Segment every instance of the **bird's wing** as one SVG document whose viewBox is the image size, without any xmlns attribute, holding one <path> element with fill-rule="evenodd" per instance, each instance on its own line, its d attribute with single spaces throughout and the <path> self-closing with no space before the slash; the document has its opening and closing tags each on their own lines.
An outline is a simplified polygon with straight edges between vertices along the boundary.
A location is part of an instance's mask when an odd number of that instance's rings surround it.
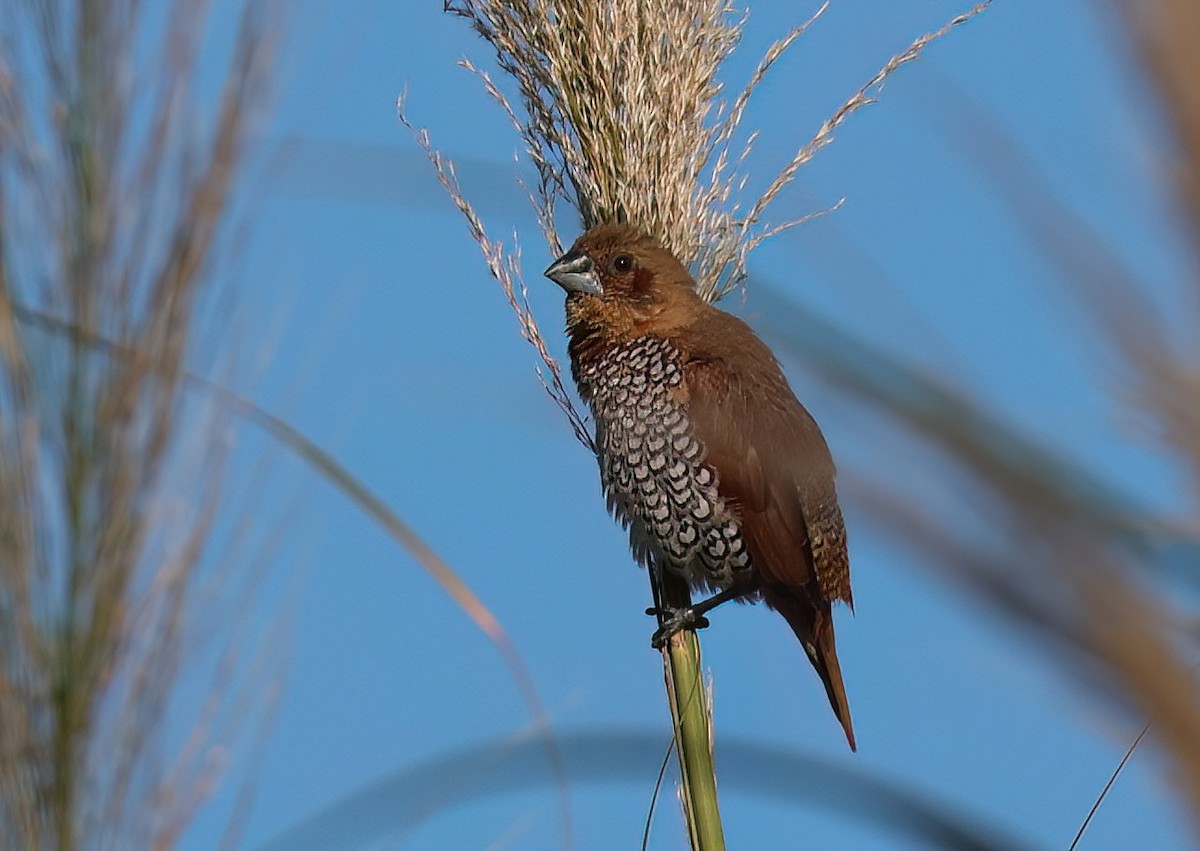
<svg viewBox="0 0 1200 851">
<path fill-rule="evenodd" d="M 827 696 L 853 750 L 856 746 L 852 719 L 836 649 L 831 603 L 840 599 L 852 605 L 845 532 L 834 486 L 834 464 L 816 423 L 796 399 L 769 350 L 739 320 L 722 313 L 721 325 L 702 334 L 687 351 L 684 367 L 689 421 L 717 475 L 719 491 L 736 506 L 764 602 L 782 614 L 796 635 L 826 688 Z"/>
<path fill-rule="evenodd" d="M 841 600 L 852 603 L 845 533 L 834 484 L 835 469 L 829 450 L 814 420 L 796 399 L 770 351 L 736 318 L 718 313 L 719 324 L 736 323 L 737 327 L 701 334 L 701 339 L 727 340 L 731 331 L 737 342 L 732 346 L 690 347 L 684 367 L 689 421 L 706 451 L 706 458 L 717 474 L 721 494 L 733 502 L 741 519 L 748 546 L 764 586 L 775 584 L 806 589 L 815 602 Z"/>
</svg>

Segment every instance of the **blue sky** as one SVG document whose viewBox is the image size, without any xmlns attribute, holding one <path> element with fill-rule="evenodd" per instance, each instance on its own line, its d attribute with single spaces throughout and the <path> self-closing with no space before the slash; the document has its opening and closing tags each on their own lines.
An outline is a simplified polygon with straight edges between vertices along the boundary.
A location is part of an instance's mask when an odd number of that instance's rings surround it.
<svg viewBox="0 0 1200 851">
<path fill-rule="evenodd" d="M 497 238 L 520 232 L 531 303 L 555 352 L 562 353 L 562 293 L 539 275 L 550 259 L 513 175 L 517 138 L 458 58 L 491 67 L 482 42 L 431 2 L 299 5 L 293 15 L 275 110 L 263 128 L 268 168 L 248 199 L 251 239 L 237 275 L 233 338 L 244 355 L 239 386 L 326 448 L 384 498 L 466 580 L 511 634 L 563 739 L 604 730 L 615 744 L 658 740 L 645 762 L 606 774 L 586 761 L 604 750 L 581 747 L 569 786 L 576 848 L 637 847 L 669 726 L 657 653 L 650 651 L 647 578 L 630 562 L 624 533 L 606 516 L 594 465 L 534 378 L 534 359 L 467 231 L 395 114 L 396 95 L 407 88 L 409 116 L 462 165 L 463 183 Z M 853 117 L 780 202 L 779 219 L 846 201 L 838 212 L 776 239 L 751 258 L 750 296 L 723 304 L 769 334 L 781 334 L 754 287 L 798 302 L 839 327 L 943 374 L 1020 428 L 1154 506 L 1181 498 L 1169 466 L 1123 422 L 1101 348 L 996 189 L 954 103 L 964 95 L 1029 151 L 1058 196 L 1153 280 L 1179 280 L 1182 254 L 1169 237 L 1154 116 L 1114 18 L 1083 2 L 1000 2 L 890 79 L 879 103 Z M 856 503 L 854 483 L 891 468 L 907 446 L 893 428 L 823 383 L 809 363 L 784 359 L 795 390 L 821 424 L 842 470 L 858 614 L 838 613 L 839 647 L 861 748 L 849 753 L 817 680 L 781 619 L 758 606 L 720 609 L 702 640 L 715 691 L 718 771 L 727 737 L 736 772 L 755 774 L 753 744 L 883 778 L 946 809 L 1000 827 L 1035 847 L 1065 847 L 1140 722 L 1121 715 L 990 607 L 929 571 L 877 529 Z M 280 537 L 280 570 L 292 590 L 256 614 L 260 628 L 285 618 L 290 632 L 283 695 L 260 765 L 243 847 L 254 848 L 378 781 L 529 730 L 530 713 L 493 647 L 411 558 L 331 486 L 279 453 L 262 489 L 264 533 Z M 775 67 L 745 119 L 763 131 L 750 169 L 763 181 L 892 55 L 965 8 L 965 2 L 840 2 Z M 554 783 L 513 779 L 512 789 L 460 802 L 359 848 L 560 848 L 561 827 Z M 821 763 L 808 786 L 779 774 L 780 798 L 732 781 L 721 787 L 729 847 L 896 848 L 902 840 L 813 798 Z M 1136 756 L 1092 827 L 1088 848 L 1184 848 L 1186 834 L 1152 747 Z M 735 89 L 773 39 L 818 4 L 755 3 L 741 51 L 725 75 Z M 185 847 L 213 848 L 229 811 L 227 791 L 199 816 Z M 660 803 L 651 848 L 683 847 L 681 820 L 669 789 Z M 368 836 L 403 807 L 361 798 L 352 820 Z M 912 480 L 912 499 L 942 499 L 950 486 L 929 475 Z M 249 464 L 267 441 L 239 426 L 237 462 Z M 1180 308 L 1182 296 L 1165 285 L 1154 297 Z"/>
</svg>

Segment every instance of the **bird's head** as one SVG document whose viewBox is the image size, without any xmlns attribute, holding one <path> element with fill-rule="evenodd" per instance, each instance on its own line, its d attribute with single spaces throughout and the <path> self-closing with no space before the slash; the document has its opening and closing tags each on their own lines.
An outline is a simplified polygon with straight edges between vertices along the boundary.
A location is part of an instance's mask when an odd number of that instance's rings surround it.
<svg viewBox="0 0 1200 851">
<path fill-rule="evenodd" d="M 571 248 L 545 271 L 546 276 L 560 285 L 567 293 L 568 324 L 573 327 L 584 325 L 621 337 L 654 331 L 665 331 L 688 320 L 703 304 L 693 290 L 693 279 L 680 261 L 654 239 L 625 224 L 607 224 L 594 227 L 579 237 Z"/>
</svg>

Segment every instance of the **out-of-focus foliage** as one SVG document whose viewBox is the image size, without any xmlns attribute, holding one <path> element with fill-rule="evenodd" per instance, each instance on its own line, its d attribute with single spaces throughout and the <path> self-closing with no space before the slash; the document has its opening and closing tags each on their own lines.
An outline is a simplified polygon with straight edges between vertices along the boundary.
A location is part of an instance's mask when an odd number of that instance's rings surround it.
<svg viewBox="0 0 1200 851">
<path fill-rule="evenodd" d="M 203 93 L 199 61 L 210 42 L 206 3 L 181 0 L 151 11 L 133 0 L 4 0 L 0 13 L 0 847 L 19 849 L 171 847 L 207 793 L 220 766 L 218 745 L 228 741 L 238 717 L 238 672 L 250 663 L 245 648 L 209 648 L 219 660 L 209 701 L 190 714 L 194 727 L 183 743 L 166 735 L 165 722 L 177 681 L 199 638 L 189 615 L 199 597 L 224 475 L 222 421 L 211 406 L 181 404 L 180 383 L 216 282 L 212 271 L 228 236 L 229 202 L 248 127 L 261 102 L 272 53 L 275 4 L 246 4 L 218 93 Z M 217 569 L 227 586 L 208 605 L 224 598 L 246 574 L 231 558 Z M 55 319 L 55 329 L 27 321 L 33 314 Z M 216 339 L 205 339 L 209 357 L 221 351 Z"/>
</svg>

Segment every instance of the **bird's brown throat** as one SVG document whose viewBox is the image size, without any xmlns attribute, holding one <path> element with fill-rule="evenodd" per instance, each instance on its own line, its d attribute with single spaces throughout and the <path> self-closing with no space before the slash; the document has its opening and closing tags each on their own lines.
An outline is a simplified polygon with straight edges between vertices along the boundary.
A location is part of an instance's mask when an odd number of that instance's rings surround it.
<svg viewBox="0 0 1200 851">
<path fill-rule="evenodd" d="M 635 302 L 616 301 L 589 295 L 572 295 L 566 299 L 566 324 L 569 341 L 569 353 L 573 361 L 577 359 L 589 360 L 601 358 L 615 346 L 645 336 L 668 337 L 691 324 L 699 313 L 710 309 L 687 287 L 673 287 L 659 298 Z"/>
<path fill-rule="evenodd" d="M 637 318 L 631 310 L 606 304 L 602 299 L 591 296 L 569 296 L 566 303 L 566 327 L 569 340 L 568 349 L 572 364 L 588 363 L 598 361 L 619 344 L 639 336 Z"/>
</svg>

